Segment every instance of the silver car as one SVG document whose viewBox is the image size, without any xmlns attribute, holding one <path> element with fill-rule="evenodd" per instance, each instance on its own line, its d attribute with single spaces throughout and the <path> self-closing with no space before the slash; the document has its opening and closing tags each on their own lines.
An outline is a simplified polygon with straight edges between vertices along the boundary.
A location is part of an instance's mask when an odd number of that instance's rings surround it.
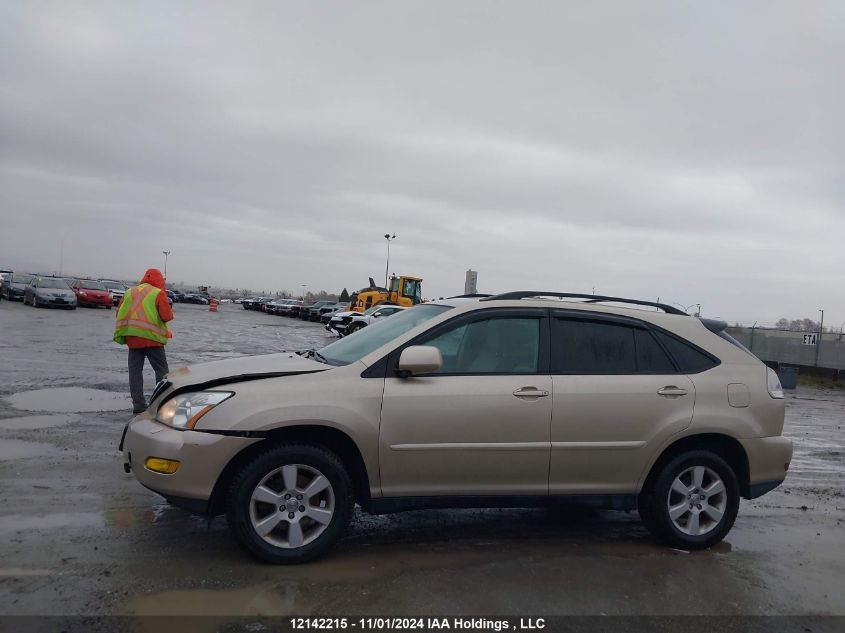
<svg viewBox="0 0 845 633">
<path fill-rule="evenodd" d="M 24 292 L 24 303 L 36 307 L 59 307 L 69 309 L 77 309 L 77 297 L 63 278 L 43 276 L 35 276 L 28 284 Z"/>
</svg>

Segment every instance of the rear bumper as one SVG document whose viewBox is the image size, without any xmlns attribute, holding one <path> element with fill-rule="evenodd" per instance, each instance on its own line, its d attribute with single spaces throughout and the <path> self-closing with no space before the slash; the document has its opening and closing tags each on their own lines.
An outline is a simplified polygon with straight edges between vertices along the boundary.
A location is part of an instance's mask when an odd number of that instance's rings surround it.
<svg viewBox="0 0 845 633">
<path fill-rule="evenodd" d="M 115 305 L 114 301 L 111 297 L 104 299 L 78 298 L 77 301 L 77 305 L 84 306 L 107 307 Z"/>
<path fill-rule="evenodd" d="M 748 459 L 749 469 L 749 493 L 748 498 L 756 498 L 778 486 L 786 477 L 788 468 L 792 458 L 793 450 L 792 440 L 781 436 L 761 438 L 743 439 L 738 440 L 745 450 Z"/>
</svg>

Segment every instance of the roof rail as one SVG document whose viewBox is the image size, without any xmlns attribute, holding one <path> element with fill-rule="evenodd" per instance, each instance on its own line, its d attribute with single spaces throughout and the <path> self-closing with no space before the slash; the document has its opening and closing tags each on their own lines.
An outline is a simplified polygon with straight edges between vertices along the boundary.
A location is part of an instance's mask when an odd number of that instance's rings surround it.
<svg viewBox="0 0 845 633">
<path fill-rule="evenodd" d="M 476 293 L 471 293 L 469 294 L 464 294 L 452 296 L 446 299 L 469 298 L 484 298 L 494 296 L 490 294 Z"/>
<path fill-rule="evenodd" d="M 655 302 L 600 295 L 573 293 L 566 293 L 543 291 L 514 291 L 491 296 L 481 299 L 481 301 L 504 300 L 513 300 L 534 297 L 541 297 L 545 296 L 561 298 L 570 298 L 587 299 L 586 303 L 612 302 L 646 306 L 658 308 L 669 314 L 683 315 L 688 316 L 688 313 L 666 304 Z"/>
</svg>

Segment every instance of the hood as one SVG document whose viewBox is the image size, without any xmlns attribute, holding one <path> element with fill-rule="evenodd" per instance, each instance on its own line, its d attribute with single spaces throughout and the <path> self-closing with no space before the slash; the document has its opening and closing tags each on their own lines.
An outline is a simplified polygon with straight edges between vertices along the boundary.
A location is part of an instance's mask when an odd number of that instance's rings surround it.
<svg viewBox="0 0 845 633">
<path fill-rule="evenodd" d="M 336 317 L 340 317 L 353 316 L 360 315 L 361 313 L 354 311 L 343 311 L 334 313 L 335 318 Z"/>
<path fill-rule="evenodd" d="M 147 283 L 163 290 L 165 289 L 165 280 L 160 270 L 153 268 L 146 271 L 140 283 Z"/>
<path fill-rule="evenodd" d="M 187 386 L 204 385 L 208 383 L 219 384 L 292 374 L 316 372 L 331 369 L 332 366 L 302 357 L 292 352 L 234 358 L 192 365 L 176 369 L 168 373 L 167 380 L 177 389 Z"/>
</svg>

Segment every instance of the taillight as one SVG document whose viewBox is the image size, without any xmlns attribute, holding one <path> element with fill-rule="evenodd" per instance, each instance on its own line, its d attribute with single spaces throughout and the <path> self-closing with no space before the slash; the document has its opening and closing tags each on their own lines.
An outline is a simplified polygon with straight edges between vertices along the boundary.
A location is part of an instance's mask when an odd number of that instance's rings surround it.
<svg viewBox="0 0 845 633">
<path fill-rule="evenodd" d="M 767 367 L 767 388 L 770 396 L 775 399 L 784 399 L 783 389 L 776 372 L 771 368 Z"/>
</svg>

